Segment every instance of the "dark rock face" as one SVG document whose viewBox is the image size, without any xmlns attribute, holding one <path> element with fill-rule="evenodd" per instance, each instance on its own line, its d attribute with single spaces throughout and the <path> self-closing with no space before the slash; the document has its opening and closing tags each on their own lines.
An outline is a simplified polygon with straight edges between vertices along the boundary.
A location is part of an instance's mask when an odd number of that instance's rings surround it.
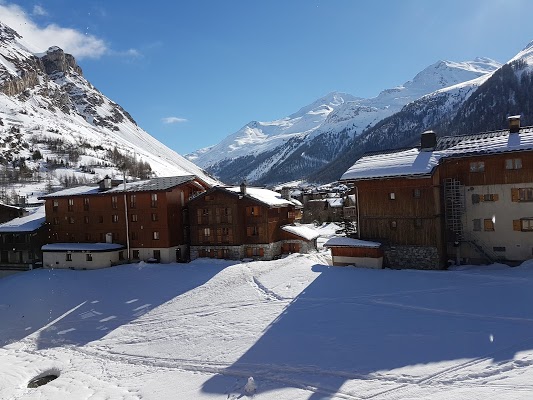
<svg viewBox="0 0 533 400">
<path fill-rule="evenodd" d="M 69 73 L 71 69 L 76 73 L 82 76 L 82 70 L 77 64 L 75 58 L 71 55 L 66 53 L 58 47 L 51 47 L 44 56 L 40 57 L 44 68 L 44 72 L 49 75 L 52 75 L 59 72 L 62 73 Z"/>
</svg>

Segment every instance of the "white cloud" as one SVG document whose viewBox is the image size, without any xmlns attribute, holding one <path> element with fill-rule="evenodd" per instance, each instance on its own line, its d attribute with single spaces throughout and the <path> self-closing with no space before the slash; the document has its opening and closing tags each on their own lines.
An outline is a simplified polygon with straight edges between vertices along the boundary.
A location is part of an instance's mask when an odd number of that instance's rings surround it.
<svg viewBox="0 0 533 400">
<path fill-rule="evenodd" d="M 171 124 L 187 122 L 188 120 L 184 118 L 176 117 L 173 116 L 171 117 L 162 118 L 162 122 L 166 124 Z"/>
<path fill-rule="evenodd" d="M 22 43 L 32 51 L 37 52 L 43 52 L 52 46 L 58 46 L 68 53 L 73 54 L 77 59 L 88 58 L 98 58 L 107 53 L 108 49 L 107 45 L 104 40 L 92 35 L 83 33 L 74 29 L 61 27 L 55 24 L 51 24 L 44 27 L 38 26 L 30 17 L 23 8 L 17 5 L 0 2 L 0 11 L 1 21 L 9 26 L 19 33 L 23 38 Z M 41 6 L 35 6 L 32 12 L 47 12 Z"/>
<path fill-rule="evenodd" d="M 38 16 L 47 16 L 48 14 L 48 12 L 40 5 L 34 5 L 33 9 L 32 14 Z"/>
</svg>

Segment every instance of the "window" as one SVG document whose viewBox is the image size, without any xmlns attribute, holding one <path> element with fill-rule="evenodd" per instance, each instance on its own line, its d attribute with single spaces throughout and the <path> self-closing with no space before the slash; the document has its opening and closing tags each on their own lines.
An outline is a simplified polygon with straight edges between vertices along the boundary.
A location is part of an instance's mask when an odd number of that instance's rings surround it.
<svg viewBox="0 0 533 400">
<path fill-rule="evenodd" d="M 153 240 L 159 240 L 160 238 L 160 236 L 159 231 L 154 231 L 153 234 Z"/>
<path fill-rule="evenodd" d="M 74 199 L 68 199 L 68 211 L 73 211 L 74 209 Z"/>
<path fill-rule="evenodd" d="M 248 206 L 246 209 L 247 216 L 251 216 L 255 217 L 260 216 L 260 207 L 258 206 Z"/>
<path fill-rule="evenodd" d="M 522 201 L 533 201 L 533 188 L 523 188 L 519 189 L 519 200 Z"/>
<path fill-rule="evenodd" d="M 494 223 L 493 219 L 484 219 L 484 231 L 494 231 Z"/>
<path fill-rule="evenodd" d="M 89 211 L 89 198 L 84 198 L 83 203 L 84 211 Z"/>
<path fill-rule="evenodd" d="M 85 224 L 89 224 L 90 220 L 89 222 L 89 216 L 84 216 L 84 222 Z"/>
<path fill-rule="evenodd" d="M 160 261 L 161 257 L 161 255 L 160 250 L 153 250 L 153 258 L 154 258 L 158 261 Z"/>
<path fill-rule="evenodd" d="M 256 225 L 252 226 L 248 226 L 247 229 L 247 236 L 258 236 L 259 234 L 259 230 L 258 226 L 254 226 Z"/>
<path fill-rule="evenodd" d="M 113 209 L 117 209 L 118 207 L 118 200 L 117 196 L 112 196 L 111 199 L 112 207 Z"/>
<path fill-rule="evenodd" d="M 151 196 L 151 207 L 153 208 L 157 207 L 158 197 L 157 193 L 152 193 Z"/>
<path fill-rule="evenodd" d="M 131 214 L 131 221 L 133 222 L 137 222 L 138 220 L 138 215 L 136 214 Z"/>
<path fill-rule="evenodd" d="M 54 217 L 53 220 L 53 224 L 55 225 L 59 225 L 60 223 L 59 217 Z"/>
<path fill-rule="evenodd" d="M 156 221 L 158 221 L 158 214 L 156 213 L 152 213 L 151 216 L 151 220 L 155 222 Z"/>
<path fill-rule="evenodd" d="M 59 201 L 57 200 L 53 200 L 52 207 L 54 212 L 58 211 Z"/>
<path fill-rule="evenodd" d="M 74 217 L 70 216 L 69 215 L 68 220 L 69 224 L 74 224 L 75 222 Z"/>
<path fill-rule="evenodd" d="M 132 258 L 135 259 L 139 259 L 139 250 L 133 250 L 132 253 Z"/>
<path fill-rule="evenodd" d="M 484 172 L 485 170 L 485 165 L 484 161 L 479 161 L 475 162 L 471 162 L 470 165 L 470 172 Z"/>
<path fill-rule="evenodd" d="M 136 196 L 137 195 L 134 194 L 130 195 L 130 208 L 136 208 Z"/>
<path fill-rule="evenodd" d="M 211 231 L 210 228 L 203 228 L 202 232 L 203 234 L 203 239 L 204 241 L 208 241 L 209 240 L 211 235 Z"/>
<path fill-rule="evenodd" d="M 420 198 L 421 196 L 421 189 L 417 188 L 413 189 L 413 197 L 416 198 Z"/>
<path fill-rule="evenodd" d="M 205 198 L 206 201 L 212 201 L 214 200 L 214 196 L 212 195 L 206 195 Z"/>
<path fill-rule="evenodd" d="M 483 197 L 483 201 L 486 202 L 497 201 L 499 198 L 498 194 L 484 194 Z"/>
<path fill-rule="evenodd" d="M 290 219 L 295 219 L 295 211 L 288 211 L 287 216 Z"/>
<path fill-rule="evenodd" d="M 472 194 L 472 203 L 474 204 L 476 204 L 480 203 L 480 195 L 478 194 Z"/>
<path fill-rule="evenodd" d="M 521 230 L 524 231 L 533 231 L 533 218 L 529 219 L 521 219 Z"/>
<path fill-rule="evenodd" d="M 103 216 L 99 216 L 99 223 L 103 223 L 104 221 L 104 217 Z"/>
<path fill-rule="evenodd" d="M 209 214 L 209 209 L 205 208 L 203 209 L 202 210 L 202 215 L 204 216 L 208 216 Z"/>
<path fill-rule="evenodd" d="M 471 222 L 473 222 L 473 231 L 481 231 L 481 219 L 475 219 Z"/>
<path fill-rule="evenodd" d="M 394 192 L 390 192 L 389 195 L 390 200 L 394 200 L 396 199 L 395 194 Z"/>
<path fill-rule="evenodd" d="M 390 221 L 390 228 L 392 229 L 396 229 L 397 227 L 397 221 L 393 220 L 394 221 Z"/>
<path fill-rule="evenodd" d="M 112 217 L 112 221 L 113 223 L 117 223 L 119 221 L 119 217 L 118 214 L 113 214 Z"/>
<path fill-rule="evenodd" d="M 72 255 L 71 253 L 67 253 L 66 256 L 66 261 L 72 261 Z"/>
<path fill-rule="evenodd" d="M 131 234 L 131 240 L 138 240 L 138 233 L 136 231 L 132 231 Z"/>
<path fill-rule="evenodd" d="M 505 162 L 505 168 L 508 170 L 512 170 L 521 169 L 522 167 L 522 162 L 521 158 L 517 158 L 513 159 L 506 159 Z"/>
<path fill-rule="evenodd" d="M 100 233 L 100 241 L 101 243 L 105 243 L 106 241 L 106 234 L 104 233 Z"/>
<path fill-rule="evenodd" d="M 93 261 L 92 255 L 91 253 L 87 253 L 86 256 L 86 261 Z"/>
</svg>

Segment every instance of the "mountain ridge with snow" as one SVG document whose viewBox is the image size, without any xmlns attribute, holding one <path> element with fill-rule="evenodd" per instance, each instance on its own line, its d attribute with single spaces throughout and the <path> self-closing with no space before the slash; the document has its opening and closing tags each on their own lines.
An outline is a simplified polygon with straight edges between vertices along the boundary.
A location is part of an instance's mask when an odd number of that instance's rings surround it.
<svg viewBox="0 0 533 400">
<path fill-rule="evenodd" d="M 472 61 L 462 62 L 438 61 L 417 74 L 413 79 L 400 86 L 382 91 L 375 97 L 366 99 L 339 92 L 333 92 L 303 107 L 299 111 L 284 118 L 268 122 L 252 121 L 216 145 L 205 148 L 185 156 L 223 180 L 236 183 L 241 180 L 270 184 L 285 180 L 298 179 L 309 174 L 310 170 L 316 169 L 329 163 L 334 157 L 353 138 L 382 120 L 401 110 L 405 105 L 424 96 L 444 88 L 459 84 L 493 72 L 501 65 L 497 62 L 487 58 L 477 58 Z"/>
</svg>

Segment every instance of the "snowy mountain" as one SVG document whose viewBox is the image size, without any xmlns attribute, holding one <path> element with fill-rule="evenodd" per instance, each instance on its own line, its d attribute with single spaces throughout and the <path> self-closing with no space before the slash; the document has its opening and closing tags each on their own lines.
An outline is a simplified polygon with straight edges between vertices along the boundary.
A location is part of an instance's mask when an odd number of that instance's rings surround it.
<svg viewBox="0 0 533 400">
<path fill-rule="evenodd" d="M 101 93 L 83 77 L 81 69 L 74 58 L 57 47 L 52 47 L 44 54 L 35 54 L 22 44 L 22 38 L 14 30 L 0 23 L 0 160 L 4 173 L 10 169 L 35 177 L 41 175 L 58 177 L 67 175 L 80 182 L 97 180 L 107 174 L 122 174 L 119 170 L 126 167 L 129 177 L 166 176 L 188 174 L 195 174 L 209 183 L 216 182 L 201 169 L 155 139 L 139 127 L 124 109 Z"/>
<path fill-rule="evenodd" d="M 491 73 L 501 66 L 496 61 L 485 58 L 478 58 L 473 61 L 460 63 L 445 61 L 440 61 L 426 68 L 409 81 L 396 88 L 385 90 L 376 97 L 368 99 L 359 98 L 343 93 L 331 93 L 285 118 L 269 122 L 251 122 L 218 144 L 185 156 L 223 180 L 235 182 L 244 179 L 261 183 L 273 183 L 301 178 L 329 163 L 355 137 L 384 119 L 398 112 L 406 105 L 430 93 Z"/>
<path fill-rule="evenodd" d="M 364 152 L 418 145 L 421 132 L 431 129 L 442 135 L 452 135 L 469 134 L 506 128 L 508 115 L 522 115 L 522 126 L 533 124 L 533 100 L 530 95 L 533 90 L 533 41 L 512 59 L 495 71 L 475 79 L 438 90 L 408 104 L 398 112 L 383 120 L 360 135 L 351 140 L 332 162 L 313 173 L 311 180 L 319 182 L 328 182 L 338 179 Z"/>
</svg>

